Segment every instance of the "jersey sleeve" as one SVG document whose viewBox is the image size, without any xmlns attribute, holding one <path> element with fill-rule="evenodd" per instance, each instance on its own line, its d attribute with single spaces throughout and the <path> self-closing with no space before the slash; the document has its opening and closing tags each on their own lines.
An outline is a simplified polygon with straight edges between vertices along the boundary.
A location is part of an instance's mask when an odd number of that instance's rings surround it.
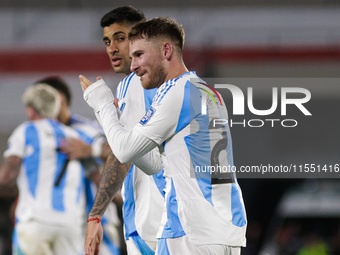
<svg viewBox="0 0 340 255">
<path fill-rule="evenodd" d="M 111 103 L 113 98 L 107 98 L 103 102 L 101 95 L 104 95 L 103 91 L 108 91 L 107 85 L 101 80 L 89 91 L 84 93 L 84 99 L 90 106 L 94 108 L 97 113 L 97 118 L 100 120 L 109 144 L 114 154 L 120 161 L 122 163 L 132 162 L 150 151 L 158 145 L 153 140 L 148 138 L 147 136 L 131 130 L 126 130 L 121 124 L 118 118 L 115 106 Z M 94 92 L 96 89 L 100 91 L 100 95 Z"/>
<path fill-rule="evenodd" d="M 167 89 L 166 84 L 160 87 L 154 99 L 150 109 L 146 114 L 134 128 L 134 131 L 144 135 L 155 142 L 159 145 L 181 130 L 188 125 L 200 109 L 196 109 L 192 103 L 193 101 L 193 97 L 199 97 L 199 91 L 187 80 L 181 80 L 181 81 L 171 85 Z"/>
<path fill-rule="evenodd" d="M 11 156 L 17 156 L 21 158 L 23 158 L 25 154 L 25 124 L 22 124 L 16 128 L 11 135 L 8 140 L 8 144 L 7 148 L 4 153 L 4 156 L 5 158 Z"/>
</svg>

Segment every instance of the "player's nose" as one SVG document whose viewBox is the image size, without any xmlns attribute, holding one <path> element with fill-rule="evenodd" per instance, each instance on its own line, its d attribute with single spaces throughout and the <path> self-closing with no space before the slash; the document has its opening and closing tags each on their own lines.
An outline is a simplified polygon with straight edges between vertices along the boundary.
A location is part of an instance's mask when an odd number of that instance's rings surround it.
<svg viewBox="0 0 340 255">
<path fill-rule="evenodd" d="M 132 58 L 131 63 L 131 64 L 130 68 L 131 72 L 136 72 L 138 70 L 139 66 L 136 60 L 133 59 L 135 58 Z"/>
<path fill-rule="evenodd" d="M 108 49 L 109 53 L 113 54 L 114 53 L 119 51 L 114 42 L 111 42 Z"/>
</svg>

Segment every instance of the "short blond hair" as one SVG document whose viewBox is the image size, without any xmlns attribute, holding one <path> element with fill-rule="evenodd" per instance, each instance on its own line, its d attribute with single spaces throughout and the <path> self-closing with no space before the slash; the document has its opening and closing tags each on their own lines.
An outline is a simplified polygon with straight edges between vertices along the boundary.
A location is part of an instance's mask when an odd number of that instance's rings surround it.
<svg viewBox="0 0 340 255">
<path fill-rule="evenodd" d="M 36 84 L 31 86 L 27 88 L 22 97 L 22 100 L 25 105 L 34 108 L 42 118 L 49 118 L 53 119 L 57 117 L 59 113 L 61 103 L 60 96 L 57 90 L 46 84 L 40 83 L 42 84 Z"/>
</svg>

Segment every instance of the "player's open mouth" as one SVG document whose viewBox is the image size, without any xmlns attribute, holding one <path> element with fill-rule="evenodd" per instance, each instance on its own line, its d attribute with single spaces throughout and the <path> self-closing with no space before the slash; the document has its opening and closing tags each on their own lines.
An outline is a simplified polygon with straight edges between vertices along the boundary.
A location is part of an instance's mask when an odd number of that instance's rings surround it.
<svg viewBox="0 0 340 255">
<path fill-rule="evenodd" d="M 119 58 L 115 57 L 116 58 L 112 58 L 112 65 L 115 66 L 119 66 L 121 64 L 122 60 L 123 59 Z"/>
</svg>

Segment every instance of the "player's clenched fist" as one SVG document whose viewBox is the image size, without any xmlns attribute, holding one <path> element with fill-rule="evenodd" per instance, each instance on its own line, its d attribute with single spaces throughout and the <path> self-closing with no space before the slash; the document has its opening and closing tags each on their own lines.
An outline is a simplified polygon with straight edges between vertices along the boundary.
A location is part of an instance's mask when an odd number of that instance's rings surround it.
<svg viewBox="0 0 340 255">
<path fill-rule="evenodd" d="M 83 94 L 84 99 L 88 104 L 89 106 L 93 108 L 96 113 L 98 113 L 106 107 L 106 106 L 114 103 L 114 96 L 111 90 L 106 84 L 104 80 L 100 77 L 97 77 L 97 82 L 93 83 L 85 77 L 81 75 L 79 77 L 81 86 L 84 93 Z"/>
</svg>

